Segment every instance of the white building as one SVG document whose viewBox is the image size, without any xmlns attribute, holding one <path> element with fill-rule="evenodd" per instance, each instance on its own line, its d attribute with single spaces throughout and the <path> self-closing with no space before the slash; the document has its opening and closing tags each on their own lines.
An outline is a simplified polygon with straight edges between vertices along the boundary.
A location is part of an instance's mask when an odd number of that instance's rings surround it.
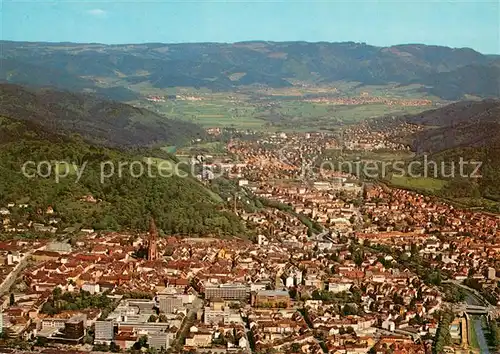
<svg viewBox="0 0 500 354">
<path fill-rule="evenodd" d="M 95 324 L 95 340 L 96 344 L 108 344 L 113 340 L 114 336 L 114 323 L 111 321 L 106 321 L 98 320 Z"/>
<path fill-rule="evenodd" d="M 392 332 L 396 331 L 395 330 L 395 323 L 388 318 L 382 322 L 382 328 Z"/>
<path fill-rule="evenodd" d="M 89 292 L 91 294 L 95 294 L 100 292 L 100 288 L 99 284 L 93 283 L 86 283 L 82 285 L 82 290 Z"/>
<path fill-rule="evenodd" d="M 3 310 L 0 306 L 0 334 L 3 333 L 3 322 L 4 324 L 3 317 Z"/>
<path fill-rule="evenodd" d="M 496 279 L 496 272 L 495 268 L 491 267 L 489 267 L 488 270 L 488 279 L 492 280 Z"/>
<path fill-rule="evenodd" d="M 0 215 L 9 215 L 10 213 L 10 211 L 6 208 L 0 208 Z"/>
<path fill-rule="evenodd" d="M 328 291 L 335 293 L 339 293 L 344 291 L 348 291 L 351 288 L 352 284 L 353 283 L 347 282 L 329 282 L 328 287 Z"/>
</svg>

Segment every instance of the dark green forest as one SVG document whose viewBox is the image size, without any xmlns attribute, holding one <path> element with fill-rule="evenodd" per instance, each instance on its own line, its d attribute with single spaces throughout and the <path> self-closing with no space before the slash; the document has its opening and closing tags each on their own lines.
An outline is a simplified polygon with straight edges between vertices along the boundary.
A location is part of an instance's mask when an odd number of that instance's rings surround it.
<svg viewBox="0 0 500 354">
<path fill-rule="evenodd" d="M 51 132 L 56 132 L 60 134 L 78 134 L 88 141 L 96 144 L 114 147 L 149 147 L 157 145 L 174 145 L 186 143 L 194 139 L 204 137 L 204 132 L 200 127 L 192 123 L 167 118 L 150 111 L 118 102 L 101 99 L 94 95 L 47 89 L 30 89 L 16 85 L 6 84 L 0 84 L 0 116 L 11 117 L 36 124 Z"/>
<path fill-rule="evenodd" d="M 29 204 L 29 208 L 15 212 L 10 217 L 16 221 L 31 220 L 42 222 L 45 217 L 38 212 L 52 206 L 56 214 L 61 220 L 61 227 L 77 225 L 94 228 L 98 230 L 118 230 L 129 229 L 146 230 L 150 215 L 156 219 L 159 229 L 168 234 L 195 235 L 242 235 L 245 231 L 237 216 L 225 210 L 219 199 L 203 185 L 192 177 L 182 178 L 175 175 L 171 177 L 161 177 L 157 172 L 152 179 L 147 173 L 136 178 L 141 165 L 145 172 L 149 168 L 143 156 L 169 158 L 154 151 L 144 150 L 133 152 L 125 152 L 88 144 L 78 137 L 63 137 L 43 130 L 34 125 L 1 117 L 0 125 L 0 206 L 10 202 L 20 202 Z M 70 167 L 67 177 L 63 178 L 57 183 L 55 173 L 65 174 L 65 169 L 55 161 L 64 161 L 78 166 L 80 173 L 85 166 L 78 181 L 77 171 Z M 37 172 L 34 165 L 30 165 L 25 171 L 34 178 L 24 177 L 22 169 L 26 161 L 37 163 L 44 161 L 51 161 L 49 174 L 48 166 L 44 166 Z M 103 162 L 114 165 L 116 169 L 112 177 L 105 178 L 101 184 L 101 171 Z M 122 168 L 121 177 L 118 171 L 118 163 L 128 166 L 135 161 L 135 169 Z M 79 200 L 84 196 L 91 195 L 99 202 L 91 203 Z M 149 169 L 155 173 L 153 165 Z M 39 177 L 40 173 L 48 178 Z M 108 174 L 110 169 L 104 169 Z"/>
</svg>

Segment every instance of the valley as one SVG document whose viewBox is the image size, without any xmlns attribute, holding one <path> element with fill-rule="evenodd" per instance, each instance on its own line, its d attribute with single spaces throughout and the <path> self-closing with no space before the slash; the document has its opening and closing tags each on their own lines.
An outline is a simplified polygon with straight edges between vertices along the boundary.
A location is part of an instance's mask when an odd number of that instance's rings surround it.
<svg viewBox="0 0 500 354">
<path fill-rule="evenodd" d="M 299 129 L 304 131 L 311 130 L 328 130 L 340 125 L 357 123 L 367 119 L 388 115 L 394 115 L 418 113 L 443 103 L 439 100 L 434 101 L 423 99 L 398 98 L 396 93 L 387 93 L 388 97 L 376 97 L 366 96 L 354 96 L 350 93 L 337 94 L 336 87 L 324 87 L 324 93 L 319 95 L 310 94 L 310 90 L 306 89 L 299 93 L 292 90 L 279 90 L 279 94 L 275 92 L 263 92 L 250 88 L 235 92 L 219 93 L 209 93 L 193 89 L 189 90 L 181 88 L 166 90 L 155 89 L 153 95 L 145 96 L 144 91 L 140 90 L 143 99 L 128 102 L 134 106 L 142 107 L 166 116 L 195 123 L 207 128 L 228 128 L 256 130 L 265 130 L 269 129 L 291 131 Z"/>
<path fill-rule="evenodd" d="M 67 354 L 101 352 L 159 353 L 306 354 L 384 353 L 427 354 L 493 352 L 500 350 L 500 247 L 500 190 L 497 182 L 500 177 L 499 58 L 472 50 L 414 44 L 380 47 L 359 43 L 260 42 L 104 45 L 96 44 L 15 42 L 1 41 L 0 79 L 0 352 L 12 353 Z"/>
</svg>

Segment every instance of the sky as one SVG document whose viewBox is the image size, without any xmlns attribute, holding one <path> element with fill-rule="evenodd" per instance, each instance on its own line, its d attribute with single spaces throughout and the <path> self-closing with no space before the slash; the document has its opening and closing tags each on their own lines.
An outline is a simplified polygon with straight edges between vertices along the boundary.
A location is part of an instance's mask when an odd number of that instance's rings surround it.
<svg viewBox="0 0 500 354">
<path fill-rule="evenodd" d="M 120 44 L 154 42 L 170 43 L 193 42 L 236 42 L 249 40 L 331 42 L 354 41 L 380 46 L 410 43 L 419 43 L 472 48 L 485 54 L 500 54 L 500 0 L 477 1 L 445 1 L 423 0 L 419 1 L 397 0 L 390 1 L 358 0 L 287 1 L 252 0 L 242 1 L 180 0 L 176 1 L 164 0 L 117 0 L 113 1 L 69 0 L 0 0 L 1 38 L 5 40 Z"/>
</svg>

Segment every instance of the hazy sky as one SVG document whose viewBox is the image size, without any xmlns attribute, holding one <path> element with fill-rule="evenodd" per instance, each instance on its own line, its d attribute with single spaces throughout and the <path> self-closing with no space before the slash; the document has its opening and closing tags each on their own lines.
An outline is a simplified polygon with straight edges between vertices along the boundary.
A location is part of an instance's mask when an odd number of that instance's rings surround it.
<svg viewBox="0 0 500 354">
<path fill-rule="evenodd" d="M 353 41 L 382 46 L 405 43 L 419 43 L 445 45 L 453 47 L 470 47 L 484 53 L 500 54 L 500 0 L 490 1 L 409 1 L 405 0 L 383 1 L 339 1 L 333 0 L 313 1 L 254 1 L 164 0 L 148 1 L 24 0 L 0 0 L 1 12 L 1 30 L 0 37 L 7 40 L 93 42 L 107 43 L 174 42 L 232 42 L 248 40 L 261 40 L 284 41 L 294 40 L 317 41 Z"/>
</svg>

